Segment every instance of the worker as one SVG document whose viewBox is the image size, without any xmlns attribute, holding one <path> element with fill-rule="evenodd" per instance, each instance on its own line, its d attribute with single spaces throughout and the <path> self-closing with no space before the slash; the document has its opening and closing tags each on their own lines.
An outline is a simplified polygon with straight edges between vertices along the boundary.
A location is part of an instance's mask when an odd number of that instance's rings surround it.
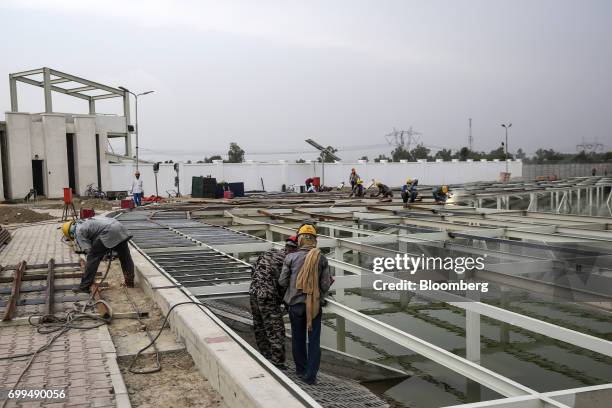
<svg viewBox="0 0 612 408">
<path fill-rule="evenodd" d="M 360 177 L 359 176 L 356 172 L 355 168 L 352 168 L 351 171 L 349 178 L 349 179 L 351 186 L 351 191 L 353 191 L 354 190 L 357 183 L 357 181 Z"/>
<path fill-rule="evenodd" d="M 418 183 L 418 179 L 414 179 L 408 178 L 405 185 L 402 186 L 401 195 L 405 207 L 408 202 L 413 203 L 416 199 L 418 194 L 417 187 Z"/>
<path fill-rule="evenodd" d="M 326 295 L 333 281 L 330 274 L 327 259 L 317 247 L 317 234 L 315 226 L 307 222 L 298 229 L 298 251 L 286 255 L 279 281 L 280 286 L 287 289 L 284 296 L 284 302 L 288 305 L 292 337 L 292 352 L 297 374 L 306 384 L 315 384 L 321 358 L 320 343 L 322 306 Z"/>
<path fill-rule="evenodd" d="M 283 294 L 278 282 L 286 255 L 297 250 L 298 242 L 297 236 L 293 235 L 286 240 L 284 249 L 273 248 L 262 253 L 253 265 L 251 276 L 251 282 L 249 290 L 251 310 L 253 318 L 254 333 L 257 346 L 261 354 L 279 368 L 285 369 L 285 329 L 281 307 Z"/>
<path fill-rule="evenodd" d="M 307 193 L 312 193 L 316 192 L 316 190 L 314 184 L 314 179 L 309 177 L 305 180 L 306 190 Z"/>
<path fill-rule="evenodd" d="M 445 204 L 447 200 L 450 196 L 449 188 L 446 184 L 441 186 L 435 187 L 432 191 L 433 198 L 437 205 L 438 204 Z"/>
<path fill-rule="evenodd" d="M 350 197 L 356 196 L 357 197 L 362 197 L 365 195 L 365 191 L 363 185 L 363 180 L 359 177 L 356 181 L 355 185 L 352 190 Z"/>
<path fill-rule="evenodd" d="M 90 288 L 94 281 L 100 262 L 110 250 L 116 252 L 121 264 L 126 287 L 134 287 L 134 265 L 127 242 L 132 239 L 125 227 L 118 221 L 113 218 L 103 217 L 94 217 L 83 220 L 65 222 L 62 228 L 64 237 L 69 240 L 76 240 L 77 252 L 87 253 L 86 266 L 78 290 L 82 292 L 89 293 Z"/>
<path fill-rule="evenodd" d="M 381 196 L 381 198 L 392 198 L 393 194 L 390 188 L 386 185 L 379 181 L 376 181 L 375 184 L 378 189 L 377 193 L 371 195 L 371 197 L 377 197 Z"/>
<path fill-rule="evenodd" d="M 143 182 L 141 178 L 140 180 L 140 172 L 137 170 L 135 173 L 135 178 L 132 183 L 131 192 L 133 196 L 133 200 L 136 206 L 141 206 L 142 204 L 143 190 Z"/>
</svg>

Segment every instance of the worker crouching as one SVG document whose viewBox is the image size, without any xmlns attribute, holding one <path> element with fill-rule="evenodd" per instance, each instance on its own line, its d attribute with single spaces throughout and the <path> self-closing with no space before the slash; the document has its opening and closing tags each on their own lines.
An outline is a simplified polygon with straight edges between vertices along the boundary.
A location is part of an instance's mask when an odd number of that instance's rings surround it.
<svg viewBox="0 0 612 408">
<path fill-rule="evenodd" d="M 95 217 L 76 222 L 72 221 L 65 223 L 62 229 L 67 240 L 75 240 L 77 245 L 77 252 L 87 253 L 86 266 L 79 287 L 79 291 L 89 293 L 90 288 L 93 283 L 101 261 L 111 250 L 116 252 L 121 264 L 126 286 L 134 288 L 134 265 L 127 242 L 132 239 L 125 227 L 118 221 L 112 218 L 104 217 Z"/>
<path fill-rule="evenodd" d="M 251 310 L 253 318 L 255 340 L 261 354 L 279 368 L 285 368 L 285 329 L 281 307 L 283 291 L 278 282 L 286 255 L 297 250 L 297 236 L 292 236 L 286 240 L 284 249 L 271 249 L 262 253 L 253 265 L 249 291 Z"/>
<path fill-rule="evenodd" d="M 279 281 L 280 287 L 287 288 L 284 298 L 285 303 L 289 306 L 289 315 L 291 323 L 292 341 L 292 352 L 297 374 L 306 384 L 314 384 L 319 369 L 321 353 L 320 346 L 322 303 L 332 283 L 327 260 L 317 247 L 317 235 L 315 227 L 309 223 L 300 227 L 298 234 L 298 250 L 286 256 Z"/>
<path fill-rule="evenodd" d="M 432 195 L 434 200 L 436 204 L 445 204 L 451 194 L 448 186 L 446 185 L 442 185 L 444 186 L 439 186 L 434 188 L 432 191 Z"/>
</svg>

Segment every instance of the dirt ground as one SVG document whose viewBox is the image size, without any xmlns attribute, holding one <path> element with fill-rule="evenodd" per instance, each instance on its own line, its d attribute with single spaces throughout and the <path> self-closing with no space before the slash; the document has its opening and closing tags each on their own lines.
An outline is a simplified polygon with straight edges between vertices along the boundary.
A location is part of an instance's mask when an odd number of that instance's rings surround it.
<svg viewBox="0 0 612 408">
<path fill-rule="evenodd" d="M 185 350 L 162 352 L 160 358 L 162 368 L 160 372 L 149 374 L 132 374 L 128 369 L 132 361 L 132 356 L 119 357 L 118 361 L 129 395 L 132 407 L 224 407 L 223 399 L 210 385 L 208 381 L 200 374 L 191 357 Z M 161 326 L 163 317 L 160 310 L 152 300 L 146 296 L 140 288 L 125 288 L 121 286 L 123 282 L 123 275 L 118 261 L 114 261 L 106 281 L 110 286 L 102 291 L 102 296 L 109 301 L 115 314 L 133 312 L 134 309 L 126 295 L 125 290 L 140 312 L 147 312 L 149 317 L 141 319 L 142 323 L 135 319 L 116 319 L 108 326 L 112 338 L 116 343 L 118 337 L 130 336 L 143 330 L 143 323 L 148 328 L 152 335 L 156 335 Z M 139 369 L 147 369 L 155 366 L 154 354 L 149 354 L 139 358 L 134 368 Z M 106 263 L 102 263 L 99 270 L 104 273 L 106 269 Z"/>
<path fill-rule="evenodd" d="M 224 407 L 222 399 L 217 392 L 213 390 L 208 381 L 201 376 L 189 354 L 185 350 L 165 353 L 161 357 L 162 371 L 151 374 L 133 374 L 126 371 L 131 361 L 131 357 L 123 357 L 118 359 L 122 374 L 130 395 L 130 400 L 133 407 L 173 407 L 177 408 L 190 407 Z M 148 356 L 142 361 L 152 364 L 154 360 L 153 356 Z"/>
<path fill-rule="evenodd" d="M 42 213 L 36 212 L 24 207 L 12 205 L 0 205 L 0 224 L 9 224 L 26 223 L 42 221 L 54 219 L 54 217 L 46 213 Z"/>
<path fill-rule="evenodd" d="M 78 210 L 81 208 L 92 208 L 95 210 L 100 210 L 107 211 L 112 210 L 113 206 L 116 207 L 120 206 L 119 201 L 114 201 L 98 199 L 93 198 L 91 199 L 74 199 L 75 206 Z"/>
</svg>

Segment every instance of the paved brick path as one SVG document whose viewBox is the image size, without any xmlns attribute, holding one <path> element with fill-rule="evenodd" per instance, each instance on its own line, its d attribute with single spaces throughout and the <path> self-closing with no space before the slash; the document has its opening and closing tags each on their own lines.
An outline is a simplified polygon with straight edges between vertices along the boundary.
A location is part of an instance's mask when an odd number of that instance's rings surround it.
<svg viewBox="0 0 612 408">
<path fill-rule="evenodd" d="M 38 355 L 16 389 L 29 389 L 66 390 L 66 398 L 62 400 L 9 400 L 6 407 L 117 407 L 115 395 L 122 393 L 122 402 L 128 398 L 114 358 L 114 348 L 110 340 L 107 327 L 101 329 L 81 330 L 73 329 L 57 339 L 51 347 Z M 54 258 L 58 264 L 78 262 L 79 257 L 72 252 L 71 248 L 60 241 L 61 231 L 57 229 L 60 224 L 44 224 L 13 230 L 13 240 L 0 253 L 0 265 L 14 265 L 25 259 L 29 265 L 46 264 L 50 258 Z M 40 335 L 31 325 L 4 325 L 0 323 L 0 357 L 34 351 L 49 340 L 54 334 Z M 0 360 L 0 404 L 6 395 L 3 391 L 11 389 L 30 357 L 8 360 Z M 61 312 L 71 305 L 56 297 L 56 310 Z M 39 311 L 39 305 L 30 305 L 17 308 L 33 313 Z M 75 283 L 78 279 L 57 279 L 56 285 Z M 36 284 L 40 285 L 42 281 L 24 281 L 22 287 Z M 41 295 L 23 292 L 23 298 Z M 13 271 L 2 271 L 2 276 L 12 276 Z"/>
<path fill-rule="evenodd" d="M 15 265 L 21 261 L 26 260 L 28 264 L 46 264 L 51 257 L 55 258 L 56 263 L 65 263 L 78 262 L 79 258 L 72 250 L 72 248 L 61 241 L 61 230 L 56 229 L 62 224 L 57 223 L 26 227 L 12 231 L 12 240 L 0 253 L 0 265 Z"/>
<path fill-rule="evenodd" d="M 115 407 L 115 400 L 109 370 L 100 346 L 98 329 L 90 330 L 72 330 L 58 338 L 49 349 L 37 356 L 32 365 L 16 388 L 21 389 L 65 390 L 66 395 L 65 399 L 27 400 L 19 401 L 15 399 L 9 400 L 6 407 Z M 0 327 L 0 356 L 4 356 L 34 351 L 50 339 L 52 334 L 43 335 L 36 333 L 36 328 L 29 326 Z M 29 357 L 10 360 L 0 360 L 0 388 L 10 388 L 15 382 L 28 361 Z"/>
</svg>

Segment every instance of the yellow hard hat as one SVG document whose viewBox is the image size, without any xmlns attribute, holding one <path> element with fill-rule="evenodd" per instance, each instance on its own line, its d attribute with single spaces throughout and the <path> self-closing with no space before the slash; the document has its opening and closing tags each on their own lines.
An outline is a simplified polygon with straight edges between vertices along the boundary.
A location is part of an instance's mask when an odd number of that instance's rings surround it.
<svg viewBox="0 0 612 408">
<path fill-rule="evenodd" d="M 316 237 L 318 235 L 314 226 L 309 224 L 305 224 L 299 228 L 298 235 L 307 234 L 312 235 Z"/>
<path fill-rule="evenodd" d="M 375 184 L 377 186 L 381 186 L 382 184 L 382 182 L 378 181 L 376 181 Z"/>
<path fill-rule="evenodd" d="M 357 184 L 363 184 L 363 180 L 359 178 L 358 180 L 357 178 Z"/>
<path fill-rule="evenodd" d="M 442 192 L 446 194 L 447 192 L 448 194 L 449 189 L 450 188 L 446 185 L 443 185 L 442 188 Z"/>
<path fill-rule="evenodd" d="M 406 184 L 410 184 L 411 183 L 411 179 L 409 176 L 406 181 Z"/>
<path fill-rule="evenodd" d="M 63 224 L 62 229 L 63 234 L 67 239 L 71 239 L 73 238 L 71 234 L 71 228 L 74 222 L 75 221 L 68 221 Z"/>
</svg>

